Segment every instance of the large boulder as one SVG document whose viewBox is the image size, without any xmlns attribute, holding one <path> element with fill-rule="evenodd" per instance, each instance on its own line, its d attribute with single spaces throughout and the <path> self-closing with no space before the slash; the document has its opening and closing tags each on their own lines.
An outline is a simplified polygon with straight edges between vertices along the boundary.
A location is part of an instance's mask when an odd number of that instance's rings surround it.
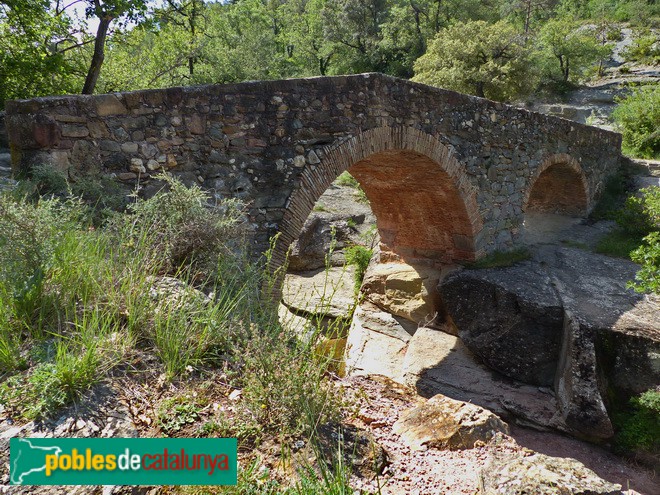
<svg viewBox="0 0 660 495">
<path fill-rule="evenodd" d="M 288 261 L 288 269 L 294 272 L 315 270 L 326 266 L 326 258 L 332 244 L 334 249 L 330 256 L 330 265 L 337 266 L 344 262 L 343 249 L 351 239 L 351 232 L 346 219 L 333 220 L 321 215 L 313 213 L 306 221 L 298 238 L 292 245 Z"/>
<path fill-rule="evenodd" d="M 537 263 L 525 262 L 519 265 L 504 269 L 465 270 L 450 276 L 442 282 L 440 290 L 461 338 L 466 345 L 492 368 L 512 378 L 523 382 L 550 387 L 554 382 L 561 345 L 563 318 L 562 304 L 547 273 Z"/>
<path fill-rule="evenodd" d="M 288 262 L 289 271 L 307 271 L 326 267 L 326 257 L 332 248 L 332 252 L 329 260 L 331 265 L 339 266 L 345 263 L 344 248 L 356 244 L 370 244 L 375 241 L 375 218 L 368 204 L 360 201 L 356 194 L 356 188 L 332 184 L 318 200 L 314 209 L 307 219 L 296 241 L 292 244 Z"/>
<path fill-rule="evenodd" d="M 621 485 L 611 483 L 604 480 L 575 459 L 552 457 L 526 450 L 497 452 L 483 470 L 480 476 L 480 495 L 526 495 L 530 494 L 539 495 L 622 495 Z"/>
<path fill-rule="evenodd" d="M 399 435 L 407 445 L 414 449 L 432 448 L 453 450 L 470 449 L 487 443 L 498 433 L 509 433 L 508 425 L 493 413 L 481 407 L 465 402 L 455 400 L 440 394 L 433 397 L 423 404 L 403 413 L 399 419 L 393 426 L 393 431 Z"/>
<path fill-rule="evenodd" d="M 466 345 L 491 366 L 509 377 L 525 382 L 543 384 L 553 383 L 563 421 L 574 434 L 593 439 L 610 438 L 613 432 L 602 394 L 606 389 L 608 400 L 626 401 L 628 397 L 660 382 L 660 367 L 657 362 L 660 351 L 660 306 L 658 298 L 641 296 L 626 287 L 626 282 L 634 278 L 638 266 L 628 261 L 607 257 L 578 249 L 552 246 L 539 247 L 532 260 L 512 267 L 482 270 L 466 270 L 451 275 L 440 284 L 440 290 L 449 313 Z"/>
</svg>

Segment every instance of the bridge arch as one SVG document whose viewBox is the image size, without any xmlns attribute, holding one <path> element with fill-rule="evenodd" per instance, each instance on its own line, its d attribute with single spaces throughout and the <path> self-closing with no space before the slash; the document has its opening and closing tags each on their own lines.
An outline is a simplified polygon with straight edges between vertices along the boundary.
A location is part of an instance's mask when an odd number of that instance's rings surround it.
<svg viewBox="0 0 660 495">
<path fill-rule="evenodd" d="M 289 246 L 299 234 L 316 201 L 342 172 L 348 171 L 355 176 L 365 191 L 376 217 L 382 245 L 389 251 L 405 259 L 428 260 L 439 263 L 474 260 L 480 254 L 477 244 L 477 236 L 484 225 L 478 208 L 476 191 L 463 167 L 448 148 L 435 137 L 412 127 L 380 127 L 363 132 L 324 149 L 322 161 L 315 166 L 308 166 L 302 173 L 297 187 L 290 196 L 280 228 L 280 235 L 271 259 L 271 271 L 283 266 Z"/>
<path fill-rule="evenodd" d="M 523 205 L 523 210 L 526 214 L 531 211 L 542 213 L 554 213 L 569 216 L 583 216 L 588 213 L 590 193 L 587 178 L 579 162 L 568 154 L 562 153 L 552 155 L 545 160 L 530 179 L 525 195 Z"/>
</svg>

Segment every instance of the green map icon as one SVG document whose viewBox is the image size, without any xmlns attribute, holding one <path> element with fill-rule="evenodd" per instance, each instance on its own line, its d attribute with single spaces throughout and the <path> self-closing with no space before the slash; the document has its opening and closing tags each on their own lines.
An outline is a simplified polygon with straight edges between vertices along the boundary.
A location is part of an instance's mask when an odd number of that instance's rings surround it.
<svg viewBox="0 0 660 495">
<path fill-rule="evenodd" d="M 10 459 L 10 480 L 11 484 L 28 484 L 30 475 L 43 472 L 46 468 L 45 459 L 45 455 L 50 454 L 59 455 L 62 451 L 60 447 L 54 446 L 41 446 L 35 445 L 30 439 L 16 438 L 10 439 L 12 454 L 17 453 Z"/>
</svg>

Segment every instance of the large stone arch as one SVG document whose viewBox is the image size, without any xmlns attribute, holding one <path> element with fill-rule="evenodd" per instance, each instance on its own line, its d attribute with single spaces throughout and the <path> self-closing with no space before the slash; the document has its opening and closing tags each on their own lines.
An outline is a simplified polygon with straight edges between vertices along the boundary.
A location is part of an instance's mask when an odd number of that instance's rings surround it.
<svg viewBox="0 0 660 495">
<path fill-rule="evenodd" d="M 526 213 L 532 210 L 545 213 L 555 213 L 573 216 L 584 216 L 590 211 L 590 194 L 589 185 L 585 173 L 577 160 L 569 155 L 564 153 L 552 155 L 545 159 L 534 175 L 530 178 L 525 193 L 523 205 L 523 211 Z"/>
<path fill-rule="evenodd" d="M 448 236 L 452 247 L 439 262 L 475 260 L 481 253 L 477 241 L 477 235 L 484 225 L 479 212 L 476 191 L 463 167 L 447 147 L 436 138 L 412 127 L 379 127 L 356 135 L 324 149 L 322 161 L 315 166 L 308 166 L 302 173 L 297 187 L 290 196 L 280 228 L 280 235 L 272 255 L 270 266 L 272 272 L 283 265 L 290 245 L 299 234 L 316 201 L 342 172 L 350 169 L 363 184 L 370 171 L 377 170 L 380 159 L 389 162 L 399 159 L 403 161 L 401 165 L 412 173 L 422 170 L 429 171 L 432 165 L 435 175 L 422 184 L 417 185 L 420 194 L 407 205 L 409 213 L 417 206 L 419 211 L 425 207 L 423 214 L 432 227 L 449 226 L 446 221 L 438 221 L 438 218 L 448 218 L 460 224 L 451 225 L 453 231 L 443 233 L 446 245 Z M 432 260 L 437 253 L 425 243 L 417 253 L 408 244 L 399 253 L 395 244 L 394 253 L 406 258 L 417 257 Z M 381 231 L 382 213 L 379 219 L 379 199 L 374 197 L 374 187 L 366 184 L 365 191 L 372 204 Z M 427 201 L 420 205 L 418 199 L 426 194 L 433 196 L 433 188 L 438 192 L 434 197 L 441 202 L 435 207 Z M 433 179 L 442 179 L 441 183 L 433 184 Z M 441 211 L 442 206 L 452 206 Z M 427 240 L 420 238 L 420 243 Z"/>
</svg>

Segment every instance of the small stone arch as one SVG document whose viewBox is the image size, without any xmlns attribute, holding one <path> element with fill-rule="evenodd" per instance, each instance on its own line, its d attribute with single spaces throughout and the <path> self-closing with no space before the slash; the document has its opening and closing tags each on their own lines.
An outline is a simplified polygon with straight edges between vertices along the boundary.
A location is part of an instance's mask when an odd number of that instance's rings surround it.
<svg viewBox="0 0 660 495">
<path fill-rule="evenodd" d="M 546 159 L 531 178 L 526 189 L 523 205 L 523 212 L 535 211 L 545 213 L 553 213 L 570 216 L 583 216 L 588 213 L 590 193 L 588 182 L 585 173 L 577 160 L 565 153 L 551 155 Z"/>
<path fill-rule="evenodd" d="M 323 149 L 321 162 L 315 166 L 308 166 L 302 173 L 297 187 L 290 196 L 280 228 L 280 234 L 270 261 L 270 268 L 272 273 L 284 264 L 288 249 L 300 232 L 316 201 L 341 173 L 359 164 L 374 166 L 368 162 L 371 157 L 377 156 L 386 160 L 398 156 L 415 166 L 422 164 L 428 167 L 430 163 L 450 184 L 438 184 L 438 189 L 444 189 L 457 196 L 452 204 L 457 211 L 434 211 L 434 216 L 461 217 L 462 225 L 451 235 L 452 251 L 449 256 L 452 260 L 474 260 L 481 254 L 477 246 L 477 236 L 484 226 L 478 207 L 476 189 L 472 184 L 464 168 L 453 155 L 450 149 L 433 136 L 412 127 L 378 127 L 359 134 Z M 429 254 L 423 248 L 420 253 L 423 258 Z M 378 223 L 378 212 L 374 209 Z M 415 255 L 406 251 L 405 255 Z M 369 189 L 365 190 L 369 198 Z M 278 293 L 280 287 L 274 287 Z"/>
</svg>

